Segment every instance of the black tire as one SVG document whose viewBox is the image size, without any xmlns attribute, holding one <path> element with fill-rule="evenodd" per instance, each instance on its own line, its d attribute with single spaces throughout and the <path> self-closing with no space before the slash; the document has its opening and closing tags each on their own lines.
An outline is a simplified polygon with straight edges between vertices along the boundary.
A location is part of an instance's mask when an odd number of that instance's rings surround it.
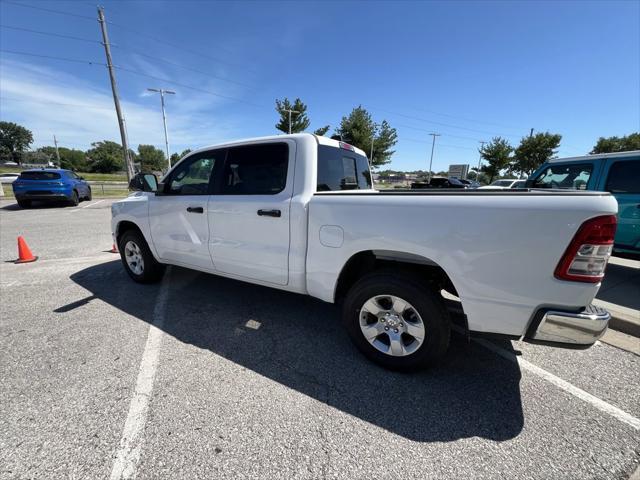
<svg viewBox="0 0 640 480">
<path fill-rule="evenodd" d="M 450 321 L 448 313 L 440 297 L 424 282 L 409 273 L 390 271 L 379 271 L 367 275 L 358 280 L 348 292 L 343 305 L 343 322 L 353 343 L 368 359 L 388 369 L 404 371 L 412 371 L 432 365 L 446 353 L 450 338 Z M 423 341 L 415 351 L 404 356 L 393 356 L 378 349 L 365 338 L 360 326 L 360 312 L 366 301 L 374 297 L 387 295 L 399 297 L 409 303 L 422 319 L 425 333 Z M 379 339 L 385 340 L 384 331 Z"/>
<path fill-rule="evenodd" d="M 88 194 L 85 198 L 85 200 L 90 201 L 92 200 L 92 191 L 90 187 L 88 190 Z"/>
<path fill-rule="evenodd" d="M 75 190 L 73 190 L 71 198 L 69 201 L 70 205 L 73 206 L 78 206 L 78 205 L 80 202 L 79 196 L 77 191 Z"/>
<path fill-rule="evenodd" d="M 31 200 L 17 200 L 18 206 L 25 209 L 31 208 L 32 204 Z"/>
<path fill-rule="evenodd" d="M 119 239 L 118 247 L 123 265 L 128 274 L 135 282 L 146 284 L 158 282 L 162 277 L 165 270 L 165 266 L 157 261 L 153 256 L 143 235 L 138 230 L 128 230 Z M 138 247 L 142 258 L 142 272 L 135 272 L 126 260 L 127 250 L 127 244 L 132 241 L 134 245 Z"/>
</svg>

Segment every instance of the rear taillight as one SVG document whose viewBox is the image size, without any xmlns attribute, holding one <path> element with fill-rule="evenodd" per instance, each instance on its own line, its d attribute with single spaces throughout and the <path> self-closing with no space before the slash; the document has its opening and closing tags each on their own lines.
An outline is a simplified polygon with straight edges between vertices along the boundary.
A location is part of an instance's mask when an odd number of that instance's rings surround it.
<svg viewBox="0 0 640 480">
<path fill-rule="evenodd" d="M 556 278 L 563 280 L 597 283 L 602 280 L 608 260 L 612 251 L 617 223 L 616 215 L 609 215 L 594 218 L 584 222 L 575 235 L 556 268 L 554 274 Z"/>
</svg>

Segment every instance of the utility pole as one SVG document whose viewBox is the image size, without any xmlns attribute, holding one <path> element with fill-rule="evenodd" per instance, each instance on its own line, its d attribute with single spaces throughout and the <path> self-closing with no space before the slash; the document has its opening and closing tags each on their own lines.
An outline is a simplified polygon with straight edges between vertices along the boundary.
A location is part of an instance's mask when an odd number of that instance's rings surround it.
<svg viewBox="0 0 640 480">
<path fill-rule="evenodd" d="M 288 113 L 289 129 L 288 133 L 291 134 L 292 124 L 292 113 L 301 113 L 301 112 L 290 109 L 284 109 L 283 111 L 289 112 Z"/>
<path fill-rule="evenodd" d="M 479 178 L 481 165 L 482 157 L 482 153 L 480 153 L 476 177 L 476 182 L 480 183 L 479 182 Z M 480 149 L 482 150 L 483 147 L 486 142 L 484 141 L 479 141 L 479 142 L 481 145 Z"/>
<path fill-rule="evenodd" d="M 161 89 L 147 88 L 148 92 L 149 91 L 155 92 L 160 94 L 162 114 L 163 120 L 165 139 L 166 153 L 168 162 L 168 166 L 171 170 L 171 163 L 169 145 L 166 119 L 164 99 L 164 95 L 167 94 L 175 95 L 175 92 L 169 90 Z"/>
<path fill-rule="evenodd" d="M 124 161 L 128 180 L 130 181 L 134 174 L 133 166 L 130 160 L 129 153 L 129 149 L 124 117 L 121 109 L 114 69 L 112 61 L 110 45 L 107 32 L 106 22 L 104 14 L 104 8 L 98 5 L 98 21 L 100 23 L 107 63 L 115 106 L 119 125 L 123 150 Z"/>
<path fill-rule="evenodd" d="M 529 138 L 531 138 L 533 136 L 534 128 L 531 128 L 530 131 Z"/>
<path fill-rule="evenodd" d="M 59 153 L 57 140 L 55 134 L 53 135 L 57 161 L 58 163 L 58 167 L 60 167 L 60 157 Z"/>
<path fill-rule="evenodd" d="M 434 133 L 430 133 L 430 134 L 433 138 L 431 153 L 429 168 L 428 177 L 428 183 L 430 183 L 431 178 L 432 164 L 434 152 L 435 142 L 437 136 L 441 136 L 440 134 Z"/>
</svg>

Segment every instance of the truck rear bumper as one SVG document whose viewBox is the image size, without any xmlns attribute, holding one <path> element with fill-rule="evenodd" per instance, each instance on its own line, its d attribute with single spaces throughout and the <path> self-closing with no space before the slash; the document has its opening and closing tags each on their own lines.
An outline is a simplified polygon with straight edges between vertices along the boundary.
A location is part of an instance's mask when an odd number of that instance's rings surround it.
<svg viewBox="0 0 640 480">
<path fill-rule="evenodd" d="M 550 309 L 546 309 L 539 311 L 524 339 L 535 343 L 563 344 L 568 347 L 583 348 L 594 344 L 606 331 L 610 317 L 610 313 L 599 307 L 592 305 L 578 312 L 572 312 Z"/>
</svg>

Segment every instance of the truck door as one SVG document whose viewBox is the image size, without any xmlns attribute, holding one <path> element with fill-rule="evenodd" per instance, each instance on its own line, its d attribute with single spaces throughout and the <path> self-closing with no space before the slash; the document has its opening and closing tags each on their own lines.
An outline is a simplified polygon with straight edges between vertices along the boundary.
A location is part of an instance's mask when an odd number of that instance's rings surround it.
<svg viewBox="0 0 640 480">
<path fill-rule="evenodd" d="M 293 179 L 296 145 L 291 139 L 273 142 L 230 147 L 215 194 L 210 197 L 208 203 L 211 254 L 217 271 L 244 278 L 286 286 L 288 279 L 290 234 L 289 230 L 290 204 L 293 191 Z"/>
<path fill-rule="evenodd" d="M 622 159 L 612 158 L 608 159 L 600 190 L 609 191 L 614 195 L 618 203 L 618 224 L 615 239 L 616 248 L 633 249 L 640 249 L 640 158 Z"/>
<path fill-rule="evenodd" d="M 210 270 L 214 268 L 209 249 L 208 199 L 218 170 L 224 164 L 225 148 L 197 153 L 185 158 L 170 174 L 165 180 L 163 193 L 150 197 L 149 210 L 150 231 L 155 248 L 160 258 L 169 262 Z"/>
</svg>

